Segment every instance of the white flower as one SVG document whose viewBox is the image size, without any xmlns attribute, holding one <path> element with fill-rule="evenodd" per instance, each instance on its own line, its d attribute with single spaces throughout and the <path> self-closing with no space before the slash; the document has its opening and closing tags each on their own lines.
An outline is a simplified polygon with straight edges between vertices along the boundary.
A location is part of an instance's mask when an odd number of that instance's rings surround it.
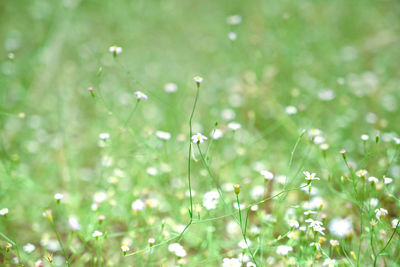
<svg viewBox="0 0 400 267">
<path fill-rule="evenodd" d="M 198 143 L 202 144 L 206 139 L 207 141 L 207 137 L 201 134 L 202 133 L 198 133 L 194 135 L 191 138 L 193 143 L 198 144 Z"/>
<path fill-rule="evenodd" d="M 326 141 L 324 137 L 320 136 L 316 136 L 313 140 L 313 142 L 317 145 L 319 145 L 325 142 Z"/>
<path fill-rule="evenodd" d="M 363 134 L 362 136 L 361 134 L 361 139 L 362 141 L 366 141 L 369 140 L 369 136 L 367 134 Z"/>
<path fill-rule="evenodd" d="M 213 191 L 206 192 L 203 197 L 203 206 L 208 210 L 216 209 L 217 203 L 218 205 L 219 197 L 220 197 L 218 192 L 215 190 L 211 190 Z"/>
<path fill-rule="evenodd" d="M 272 180 L 274 178 L 274 174 L 271 172 L 266 170 L 262 170 L 261 172 L 260 170 L 260 174 L 264 176 L 264 179 L 268 180 Z"/>
<path fill-rule="evenodd" d="M 241 16 L 236 14 L 237 15 L 233 15 L 228 17 L 227 18 L 226 20 L 227 24 L 234 25 L 240 24 L 242 22 L 242 18 Z"/>
<path fill-rule="evenodd" d="M 228 128 L 234 131 L 235 131 L 241 128 L 242 127 L 240 123 L 235 122 L 231 122 L 227 124 Z"/>
<path fill-rule="evenodd" d="M 198 84 L 200 84 L 203 80 L 203 78 L 199 76 L 195 76 L 194 78 L 193 76 L 193 80 Z"/>
<path fill-rule="evenodd" d="M 36 248 L 33 244 L 29 243 L 27 243 L 27 244 L 23 246 L 23 250 L 27 253 L 29 254 L 33 252 Z"/>
<path fill-rule="evenodd" d="M 81 226 L 78 221 L 75 217 L 70 217 L 68 221 L 70 226 L 72 230 L 76 231 L 81 229 Z"/>
<path fill-rule="evenodd" d="M 242 262 L 239 259 L 235 258 L 224 258 L 223 261 L 222 267 L 240 267 L 242 266 Z"/>
<path fill-rule="evenodd" d="M 4 216 L 9 213 L 9 212 L 8 208 L 4 208 L 0 210 L 0 215 L 3 216 Z"/>
<path fill-rule="evenodd" d="M 371 199 L 367 200 L 367 204 L 371 206 L 372 207 L 376 207 L 378 205 L 379 201 L 378 199 L 374 198 L 369 198 Z"/>
<path fill-rule="evenodd" d="M 318 232 L 323 235 L 325 235 L 323 231 L 325 230 L 325 228 L 319 225 L 316 225 L 312 227 L 313 229 L 313 231 Z"/>
<path fill-rule="evenodd" d="M 156 131 L 156 133 L 155 133 L 157 137 L 163 140 L 170 140 L 171 136 L 172 135 L 168 132 L 160 131 Z"/>
<path fill-rule="evenodd" d="M 340 245 L 339 241 L 337 240 L 330 240 L 330 243 L 332 247 L 335 247 Z"/>
<path fill-rule="evenodd" d="M 392 183 L 393 179 L 388 177 L 384 177 L 384 184 L 388 184 Z"/>
<path fill-rule="evenodd" d="M 310 218 L 310 219 L 305 220 L 305 222 L 309 223 L 309 227 L 320 226 L 324 225 L 323 224 L 323 223 L 317 220 L 314 220 Z"/>
<path fill-rule="evenodd" d="M 127 252 L 130 250 L 129 246 L 125 245 L 122 245 L 121 247 L 121 251 L 126 253 Z"/>
<path fill-rule="evenodd" d="M 100 133 L 99 136 L 100 139 L 104 141 L 110 138 L 110 134 L 108 133 Z"/>
<path fill-rule="evenodd" d="M 318 177 L 316 177 L 316 173 L 311 173 L 307 171 L 303 172 L 304 176 L 305 174 L 305 179 L 310 181 L 315 180 L 320 180 L 320 178 Z"/>
<path fill-rule="evenodd" d="M 289 115 L 293 115 L 297 113 L 297 108 L 294 106 L 287 106 L 285 109 L 285 113 Z"/>
<path fill-rule="evenodd" d="M 94 202 L 99 203 L 101 203 L 105 201 L 107 197 L 107 194 L 105 192 L 99 191 L 100 192 L 96 192 L 93 197 Z"/>
<path fill-rule="evenodd" d="M 343 219 L 339 218 L 336 218 L 332 220 L 329 225 L 329 231 L 334 235 L 338 237 L 343 238 L 350 234 L 351 233 L 353 229 L 352 222 L 347 218 Z"/>
<path fill-rule="evenodd" d="M 134 201 L 131 205 L 132 210 L 139 211 L 139 210 L 143 210 L 146 206 L 144 202 L 140 199 L 138 199 Z"/>
<path fill-rule="evenodd" d="M 114 54 L 115 55 L 121 54 L 122 52 L 122 48 L 118 46 L 114 45 L 110 47 L 109 48 L 109 52 Z"/>
<path fill-rule="evenodd" d="M 379 182 L 379 179 L 373 176 L 370 176 L 368 179 L 369 182 L 374 183 L 375 183 L 375 184 Z"/>
<path fill-rule="evenodd" d="M 329 101 L 333 99 L 334 99 L 335 95 L 335 92 L 333 90 L 329 89 L 324 89 L 326 90 L 322 90 L 318 92 L 318 98 L 323 101 Z"/>
<path fill-rule="evenodd" d="M 306 210 L 304 213 L 304 215 L 317 214 L 317 212 L 312 210 Z"/>
<path fill-rule="evenodd" d="M 252 244 L 250 240 L 246 238 L 246 242 L 245 240 L 241 240 L 238 244 L 239 247 L 243 249 L 247 249 Z"/>
<path fill-rule="evenodd" d="M 297 220 L 291 219 L 288 223 L 291 228 L 299 228 L 299 222 Z"/>
<path fill-rule="evenodd" d="M 139 100 L 143 99 L 146 100 L 148 99 L 148 96 L 142 92 L 140 91 L 136 91 L 135 93 L 135 97 Z"/>
<path fill-rule="evenodd" d="M 253 187 L 250 192 L 250 195 L 253 200 L 257 200 L 262 198 L 264 196 L 265 192 L 264 186 L 260 185 L 256 185 L 258 186 Z"/>
<path fill-rule="evenodd" d="M 378 219 L 382 216 L 384 216 L 388 214 L 388 211 L 386 209 L 380 208 L 379 209 L 375 209 L 376 216 Z"/>
<path fill-rule="evenodd" d="M 61 193 L 57 193 L 54 195 L 54 199 L 57 200 L 62 200 L 64 197 L 65 196 Z"/>
<path fill-rule="evenodd" d="M 328 150 L 329 148 L 329 144 L 325 143 L 323 143 L 320 145 L 320 149 L 323 150 Z"/>
<path fill-rule="evenodd" d="M 328 258 L 324 260 L 323 265 L 323 266 L 334 267 L 336 260 Z"/>
<path fill-rule="evenodd" d="M 168 250 L 171 252 L 175 253 L 176 256 L 182 258 L 186 256 L 186 252 L 182 246 L 178 243 L 173 243 L 168 246 Z"/>
<path fill-rule="evenodd" d="M 399 222 L 399 220 L 397 219 L 393 219 L 392 222 L 392 228 L 396 228 Z"/>
<path fill-rule="evenodd" d="M 100 231 L 97 230 L 93 232 L 92 237 L 96 238 L 101 236 L 104 234 Z"/>
<path fill-rule="evenodd" d="M 152 167 L 148 167 L 146 170 L 146 173 L 152 176 L 156 176 L 158 174 L 158 170 L 156 168 Z"/>
<path fill-rule="evenodd" d="M 211 132 L 210 135 L 214 140 L 221 139 L 219 138 L 223 137 L 223 133 L 222 130 L 216 128 L 216 129 Z"/>
<path fill-rule="evenodd" d="M 362 170 L 358 170 L 356 173 L 357 176 L 360 177 L 365 177 L 368 173 L 368 171 L 364 169 L 360 169 Z"/>
<path fill-rule="evenodd" d="M 234 32 L 229 32 L 228 34 L 228 38 L 233 41 L 237 39 L 237 34 Z"/>
<path fill-rule="evenodd" d="M 395 144 L 399 145 L 400 143 L 400 138 L 398 138 L 394 137 L 393 139 L 395 143 Z"/>
<path fill-rule="evenodd" d="M 318 129 L 314 128 L 313 128 L 309 130 L 308 131 L 308 136 L 312 139 L 317 136 L 318 136 L 322 135 L 322 131 Z"/>
<path fill-rule="evenodd" d="M 281 245 L 277 247 L 276 253 L 280 255 L 287 255 L 289 251 L 290 252 L 294 250 L 293 249 L 291 246 Z"/>
<path fill-rule="evenodd" d="M 168 93 L 173 93 L 177 91 L 178 90 L 178 86 L 174 83 L 168 83 L 164 85 L 164 90 Z"/>
</svg>

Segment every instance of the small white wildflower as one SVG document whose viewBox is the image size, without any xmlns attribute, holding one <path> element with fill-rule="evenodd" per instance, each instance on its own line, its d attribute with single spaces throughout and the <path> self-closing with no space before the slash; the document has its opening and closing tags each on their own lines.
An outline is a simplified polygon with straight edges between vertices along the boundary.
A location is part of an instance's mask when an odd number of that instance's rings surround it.
<svg viewBox="0 0 400 267">
<path fill-rule="evenodd" d="M 223 138 L 223 134 L 222 130 L 216 128 L 216 129 L 211 132 L 210 135 L 214 140 L 217 140 L 221 138 L 222 136 Z"/>
<path fill-rule="evenodd" d="M 274 174 L 271 172 L 266 170 L 262 170 L 261 172 L 260 170 L 260 174 L 264 176 L 264 179 L 268 180 L 272 180 L 274 178 Z"/>
<path fill-rule="evenodd" d="M 297 113 L 297 108 L 294 106 L 287 106 L 285 109 L 285 113 L 289 115 L 293 115 Z"/>
<path fill-rule="evenodd" d="M 399 220 L 397 219 L 393 219 L 391 223 L 392 223 L 392 228 L 396 228 L 398 226 L 399 222 Z"/>
<path fill-rule="evenodd" d="M 140 91 L 136 91 L 135 94 L 135 98 L 136 96 L 137 100 L 143 100 L 141 99 L 147 100 L 148 98 L 148 96 L 142 92 Z"/>
<path fill-rule="evenodd" d="M 324 89 L 326 90 L 322 90 L 318 92 L 318 98 L 323 101 L 330 101 L 334 99 L 335 97 L 335 92 L 333 90 L 329 89 Z"/>
<path fill-rule="evenodd" d="M 138 199 L 134 201 L 131 205 L 132 210 L 139 211 L 139 210 L 143 210 L 146 206 L 144 202 L 140 199 Z"/>
<path fill-rule="evenodd" d="M 242 266 L 242 262 L 239 259 L 235 258 L 224 258 L 223 260 L 222 267 L 240 267 Z"/>
<path fill-rule="evenodd" d="M 297 220 L 291 219 L 288 223 L 291 228 L 297 228 L 295 229 L 299 228 L 299 222 Z"/>
<path fill-rule="evenodd" d="M 216 207 L 218 203 L 220 197 L 218 192 L 214 190 L 208 192 L 206 192 L 203 197 L 203 205 L 207 210 L 211 210 L 216 209 Z"/>
<path fill-rule="evenodd" d="M 164 90 L 168 93 L 173 93 L 177 91 L 178 90 L 178 86 L 174 83 L 168 83 L 164 85 Z"/>
<path fill-rule="evenodd" d="M 33 244 L 29 243 L 28 243 L 24 245 L 23 248 L 24 251 L 29 254 L 33 252 L 36 248 Z"/>
<path fill-rule="evenodd" d="M 361 136 L 361 140 L 364 141 L 365 141 L 369 140 L 369 136 L 366 134 L 362 134 Z"/>
<path fill-rule="evenodd" d="M 294 250 L 293 249 L 291 246 L 281 245 L 277 247 L 276 253 L 280 255 L 286 255 L 290 252 Z"/>
<path fill-rule="evenodd" d="M 379 201 L 377 198 L 369 198 L 371 199 L 367 200 L 367 204 L 368 204 L 372 207 L 376 207 L 378 205 Z"/>
<path fill-rule="evenodd" d="M 198 144 L 198 143 L 202 144 L 204 141 L 208 139 L 208 138 L 200 133 L 198 133 L 194 135 L 191 138 L 193 143 Z"/>
<path fill-rule="evenodd" d="M 325 235 L 323 231 L 325 230 L 325 228 L 319 225 L 316 225 L 312 227 L 313 229 L 313 231 L 318 232 L 323 235 Z"/>
<path fill-rule="evenodd" d="M 314 144 L 319 145 L 325 142 L 326 140 L 324 137 L 320 136 L 316 136 L 313 140 Z"/>
<path fill-rule="evenodd" d="M 386 216 L 388 213 L 388 211 L 387 210 L 383 208 L 378 208 L 380 209 L 375 209 L 376 216 L 378 219 L 382 216 Z"/>
<path fill-rule="evenodd" d="M 163 140 L 170 140 L 171 136 L 172 135 L 168 132 L 160 131 L 156 131 L 156 133 L 155 133 L 157 137 Z"/>
<path fill-rule="evenodd" d="M 305 175 L 305 179 L 310 181 L 315 180 L 320 180 L 320 178 L 318 177 L 316 177 L 316 173 L 311 173 L 307 171 L 304 171 L 303 174 Z"/>
<path fill-rule="evenodd" d="M 370 176 L 368 179 L 369 182 L 374 183 L 375 183 L 375 184 L 379 182 L 379 179 L 373 176 Z"/>
<path fill-rule="evenodd" d="M 391 184 L 393 181 L 393 179 L 388 177 L 384 177 L 384 184 Z"/>
<path fill-rule="evenodd" d="M 329 225 L 329 231 L 334 235 L 338 237 L 343 238 L 347 236 L 351 233 L 353 229 L 352 222 L 347 218 L 344 219 L 340 218 L 336 218 L 332 220 Z"/>
<path fill-rule="evenodd" d="M 103 235 L 104 234 L 100 231 L 97 230 L 93 232 L 92 237 L 97 238 Z"/>
<path fill-rule="evenodd" d="M 243 249 L 247 249 L 250 245 L 251 246 L 252 243 L 251 242 L 249 239 L 246 239 L 246 242 L 245 240 L 241 240 L 238 244 L 239 247 Z"/>
<path fill-rule="evenodd" d="M 130 250 L 129 246 L 125 245 L 122 245 L 121 247 L 121 251 L 124 253 L 128 252 Z"/>
<path fill-rule="evenodd" d="M 99 203 L 100 203 L 104 202 L 107 198 L 107 194 L 105 192 L 101 191 L 97 192 L 96 192 L 93 197 L 94 202 Z"/>
<path fill-rule="evenodd" d="M 242 127 L 240 123 L 234 122 L 229 122 L 231 123 L 227 123 L 229 124 L 227 125 L 229 129 L 232 129 L 230 130 L 234 131 L 238 130 Z"/>
<path fill-rule="evenodd" d="M 329 145 L 327 143 L 323 143 L 320 145 L 320 149 L 325 151 L 329 149 Z"/>
<path fill-rule="evenodd" d="M 331 240 L 329 241 L 332 247 L 335 247 L 340 245 L 340 244 L 338 240 Z"/>
<path fill-rule="evenodd" d="M 152 167 L 148 167 L 146 170 L 146 173 L 152 176 L 156 176 L 158 174 L 158 170 L 156 168 Z"/>
<path fill-rule="evenodd" d="M 69 226 L 70 226 L 72 230 L 76 231 L 81 229 L 81 226 L 78 221 L 75 217 L 70 217 L 68 221 L 69 222 Z"/>
<path fill-rule="evenodd" d="M 198 84 L 202 83 L 203 79 L 203 78 L 199 76 L 196 76 L 192 79 Z"/>
<path fill-rule="evenodd" d="M 7 215 L 9 212 L 8 208 L 4 208 L 0 210 L 0 215 L 3 216 Z"/>
<path fill-rule="evenodd" d="M 336 260 L 328 258 L 324 260 L 323 265 L 323 266 L 334 267 L 334 266 L 336 262 Z"/>
<path fill-rule="evenodd" d="M 109 48 L 109 52 L 114 54 L 115 55 L 121 54 L 122 52 L 122 48 L 118 46 L 114 45 L 110 47 Z"/>
<path fill-rule="evenodd" d="M 227 18 L 226 20 L 227 24 L 232 25 L 236 25 L 241 23 L 242 22 L 242 18 L 241 16 L 236 14 L 237 15 L 233 15 L 228 17 Z"/>
<path fill-rule="evenodd" d="M 100 133 L 99 136 L 100 139 L 104 141 L 109 139 L 110 138 L 110 134 L 108 133 Z"/>
<path fill-rule="evenodd" d="M 393 139 L 395 143 L 395 144 L 399 145 L 400 143 L 400 138 L 398 138 L 394 137 Z"/>
<path fill-rule="evenodd" d="M 308 210 L 304 212 L 304 216 L 305 214 L 306 216 L 312 214 L 317 214 L 317 212 L 312 210 Z"/>
<path fill-rule="evenodd" d="M 228 34 L 228 38 L 233 41 L 237 39 L 237 34 L 234 32 L 229 32 Z"/>
<path fill-rule="evenodd" d="M 173 243 L 168 246 L 168 250 L 171 252 L 175 253 L 176 256 L 181 258 L 186 256 L 186 252 L 182 246 L 178 243 Z"/>
<path fill-rule="evenodd" d="M 64 197 L 65 196 L 61 193 L 57 193 L 54 195 L 54 199 L 60 201 L 58 200 L 62 200 Z"/>
<path fill-rule="evenodd" d="M 365 177 L 368 173 L 368 171 L 364 169 L 361 169 L 357 171 L 356 174 L 358 177 Z"/>
<path fill-rule="evenodd" d="M 322 226 L 323 223 L 317 220 L 314 220 L 310 218 L 310 219 L 305 220 L 305 222 L 309 223 L 309 227 L 320 226 Z"/>
</svg>

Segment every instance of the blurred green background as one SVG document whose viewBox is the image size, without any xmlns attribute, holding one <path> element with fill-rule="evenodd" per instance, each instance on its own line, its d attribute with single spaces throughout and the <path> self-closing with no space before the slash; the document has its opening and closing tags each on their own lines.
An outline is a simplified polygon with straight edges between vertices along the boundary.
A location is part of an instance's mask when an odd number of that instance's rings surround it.
<svg viewBox="0 0 400 267">
<path fill-rule="evenodd" d="M 42 211 L 54 205 L 53 194 L 60 191 L 68 194 L 68 205 L 57 211 L 61 218 L 74 214 L 82 218 L 87 239 L 95 226 L 97 216 L 88 214 L 94 192 L 105 191 L 117 202 L 102 210 L 109 218 L 108 232 L 132 231 L 134 227 L 147 225 L 149 216 L 158 221 L 171 217 L 178 223 L 185 223 L 187 199 L 183 197 L 186 189 L 188 120 L 195 96 L 195 86 L 191 77 L 198 75 L 203 77 L 198 108 L 195 114 L 195 130 L 208 135 L 216 123 L 224 130 L 229 120 L 222 114 L 233 113 L 235 121 L 240 122 L 243 129 L 214 142 L 209 155 L 221 182 L 241 182 L 243 177 L 254 177 L 253 163 L 260 161 L 275 172 L 294 176 L 293 183 L 302 179 L 286 166 L 301 129 L 317 128 L 322 130 L 329 145 L 328 158 L 330 176 L 339 176 L 345 169 L 337 152 L 344 147 L 349 151 L 351 160 L 362 159 L 364 152 L 359 136 L 366 133 L 374 140 L 377 130 L 388 144 L 400 131 L 399 107 L 400 93 L 400 2 L 395 0 L 275 1 L 212 1 L 156 0 L 152 1 L 4 0 L 0 2 L 0 159 L 0 204 L 10 209 L 11 234 L 21 243 L 39 239 L 43 232 L 51 228 L 43 224 Z M 155 211 L 138 223 L 130 217 L 131 198 L 144 195 L 151 191 L 165 204 L 164 211 Z M 359 166 L 400 177 L 400 165 L 388 163 L 395 150 L 388 145 L 380 150 L 382 157 L 368 158 Z M 319 148 L 309 144 L 301 144 L 294 159 L 297 167 L 319 168 L 324 161 Z M 201 165 L 196 164 L 194 187 L 199 193 L 211 189 L 212 185 L 202 174 Z M 136 104 L 134 92 L 139 90 L 149 95 L 149 101 L 141 101 L 127 128 L 123 124 Z M 128 176 L 115 186 L 107 182 L 115 167 L 124 170 Z M 117 242 L 104 252 L 114 263 L 120 261 L 119 246 Z M 112 143 L 105 148 L 98 148 L 98 134 L 102 132 L 110 132 Z M 159 141 L 154 135 L 155 130 L 169 131 L 173 136 L 169 142 Z M 167 95 L 163 85 L 171 82 L 178 84 L 177 93 Z M 241 24 L 229 25 L 226 18 L 239 13 L 242 19 Z M 123 52 L 115 58 L 107 50 L 112 45 L 122 46 Z M 146 174 L 146 168 L 155 166 L 161 171 L 157 179 Z M 183 185 L 170 190 L 172 178 L 179 178 Z M 298 112 L 292 116 L 284 112 L 286 106 L 295 106 Z M 105 157 L 113 159 L 112 167 L 104 167 L 100 161 Z M 98 98 L 93 99 L 87 91 L 92 86 Z M 147 236 L 137 242 L 139 247 L 146 246 Z M 229 32 L 237 33 L 237 40 L 228 39 Z M 192 254 L 202 250 L 194 245 Z"/>
</svg>

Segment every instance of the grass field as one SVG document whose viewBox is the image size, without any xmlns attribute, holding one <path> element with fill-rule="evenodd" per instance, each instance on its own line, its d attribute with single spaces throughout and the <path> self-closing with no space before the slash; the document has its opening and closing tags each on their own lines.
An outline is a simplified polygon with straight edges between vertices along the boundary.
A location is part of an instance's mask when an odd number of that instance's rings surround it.
<svg viewBox="0 0 400 267">
<path fill-rule="evenodd" d="M 231 1 L 137 0 L 108 1 L 80 0 L 2 0 L 0 8 L 0 266 L 221 266 L 225 267 L 278 266 L 400 266 L 400 138 L 400 2 L 395 0 Z"/>
</svg>

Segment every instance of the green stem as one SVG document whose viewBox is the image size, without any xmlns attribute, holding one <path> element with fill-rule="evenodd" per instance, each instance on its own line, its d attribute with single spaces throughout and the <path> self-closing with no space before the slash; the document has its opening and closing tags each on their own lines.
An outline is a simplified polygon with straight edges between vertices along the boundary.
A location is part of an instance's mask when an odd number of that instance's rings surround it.
<svg viewBox="0 0 400 267">
<path fill-rule="evenodd" d="M 395 234 L 396 233 L 400 223 L 400 218 L 390 238 L 387 242 L 385 246 L 379 251 L 374 259 L 374 267 L 376 267 L 378 257 L 380 256 L 389 245 L 391 242 Z"/>
<path fill-rule="evenodd" d="M 62 251 L 66 262 L 67 266 L 70 267 L 70 265 L 67 254 L 66 255 L 66 251 L 62 242 L 60 235 L 54 222 L 55 221 L 51 221 L 51 224 L 56 235 Z"/>
<path fill-rule="evenodd" d="M 189 121 L 189 132 L 190 130 L 189 137 L 189 143 L 188 162 L 188 185 L 189 189 L 190 205 L 190 217 L 192 221 L 193 215 L 193 202 L 191 184 L 191 162 L 192 146 L 192 142 L 191 138 L 193 134 L 192 129 L 192 121 L 197 103 L 199 97 L 200 85 L 201 84 L 197 83 L 196 95 L 193 106 Z"/>
</svg>

